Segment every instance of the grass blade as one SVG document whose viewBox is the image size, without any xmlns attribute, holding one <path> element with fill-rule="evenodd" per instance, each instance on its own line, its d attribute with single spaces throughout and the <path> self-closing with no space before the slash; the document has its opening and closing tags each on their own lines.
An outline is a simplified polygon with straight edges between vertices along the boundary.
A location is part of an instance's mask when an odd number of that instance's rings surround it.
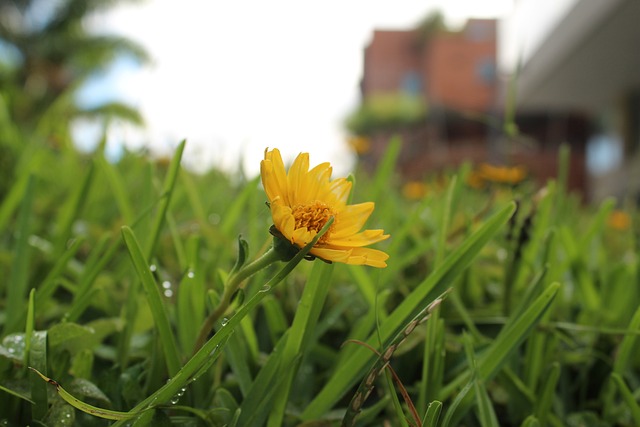
<svg viewBox="0 0 640 427">
<path fill-rule="evenodd" d="M 11 284 L 6 287 L 7 296 L 6 303 L 6 326 L 4 331 L 4 335 L 22 329 L 21 325 L 24 319 L 24 302 L 26 295 L 28 281 L 29 261 L 28 238 L 31 230 L 32 212 L 32 205 L 34 194 L 34 178 L 30 177 L 25 191 L 25 195 L 20 208 L 18 220 L 18 229 L 17 239 L 15 246 L 11 272 L 8 283 Z"/>
<path fill-rule="evenodd" d="M 242 319 L 255 309 L 265 296 L 269 295 L 273 287 L 281 283 L 284 279 L 308 253 L 311 249 L 334 222 L 332 217 L 314 238 L 302 249 L 296 255 L 229 319 L 225 325 L 195 353 L 193 357 L 161 388 L 138 404 L 130 412 L 138 412 L 152 405 L 167 402 L 183 387 L 194 379 L 194 375 L 213 357 L 218 356 L 225 341 Z M 118 423 L 113 427 L 123 425 Z"/>
<path fill-rule="evenodd" d="M 314 332 L 331 283 L 330 279 L 334 266 L 319 262 L 314 265 L 308 281 L 304 288 L 284 349 L 280 357 L 279 375 L 285 379 L 276 391 L 268 422 L 268 427 L 278 427 L 282 425 L 286 406 L 291 391 L 291 387 L 297 370 L 292 368 L 294 359 L 308 351 L 308 347 Z"/>
<path fill-rule="evenodd" d="M 616 373 L 612 373 L 611 377 L 621 394 L 623 399 L 627 405 L 631 413 L 634 425 L 640 425 L 640 406 L 636 400 L 635 396 L 631 391 L 626 384 L 624 380 L 620 375 Z"/>
<path fill-rule="evenodd" d="M 484 246 L 501 228 L 513 213 L 515 208 L 514 204 L 510 203 L 493 216 L 479 229 L 474 233 L 456 250 L 451 253 L 437 269 L 412 291 L 381 326 L 380 335 L 383 341 L 390 339 L 399 329 L 402 325 L 409 321 L 432 295 L 443 292 L 452 282 L 454 278 L 464 270 Z M 373 358 L 366 348 L 357 348 L 345 362 L 338 366 L 331 378 L 301 415 L 304 420 L 310 420 L 319 417 L 329 409 L 349 388 L 355 384 Z M 372 347 L 376 345 L 376 336 L 371 336 L 368 342 Z"/>
<path fill-rule="evenodd" d="M 428 407 L 422 422 L 423 427 L 437 427 L 438 421 L 442 408 L 442 402 L 436 400 L 431 402 Z"/>
<path fill-rule="evenodd" d="M 162 296 L 144 256 L 137 240 L 133 232 L 130 228 L 125 226 L 122 230 L 123 237 L 133 264 L 145 290 L 146 295 L 163 348 L 169 374 L 173 376 L 179 371 L 180 367 L 179 357 L 177 351 L 177 346 L 165 308 L 162 302 Z"/>
<path fill-rule="evenodd" d="M 174 190 L 180 168 L 180 163 L 186 142 L 184 139 L 178 146 L 175 152 L 166 177 L 162 193 L 160 205 L 152 226 L 150 233 L 151 238 L 146 249 L 145 256 L 149 263 L 154 252 L 164 223 L 166 219 L 166 214 L 171 201 L 171 197 Z"/>
</svg>

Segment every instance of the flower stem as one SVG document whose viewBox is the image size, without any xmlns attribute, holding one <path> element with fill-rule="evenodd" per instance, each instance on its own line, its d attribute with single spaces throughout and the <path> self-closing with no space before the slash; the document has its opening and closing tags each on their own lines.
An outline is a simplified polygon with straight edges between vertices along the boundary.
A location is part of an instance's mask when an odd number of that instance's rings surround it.
<svg viewBox="0 0 640 427">
<path fill-rule="evenodd" d="M 221 300 L 216 308 L 206 319 L 201 328 L 194 348 L 194 352 L 198 351 L 206 341 L 209 335 L 214 327 L 216 322 L 222 317 L 229 307 L 232 297 L 243 281 L 259 271 L 265 268 L 269 265 L 281 260 L 281 255 L 272 247 L 257 259 L 241 268 L 235 273 L 230 276 L 226 282 Z"/>
</svg>

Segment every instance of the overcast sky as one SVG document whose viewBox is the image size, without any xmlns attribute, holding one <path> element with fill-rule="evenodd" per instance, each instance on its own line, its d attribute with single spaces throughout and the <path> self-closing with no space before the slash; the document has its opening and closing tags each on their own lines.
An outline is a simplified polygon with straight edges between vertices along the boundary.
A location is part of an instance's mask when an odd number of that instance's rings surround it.
<svg viewBox="0 0 640 427">
<path fill-rule="evenodd" d="M 358 85 L 362 72 L 362 53 L 375 28 L 409 29 L 436 7 L 441 9 L 450 25 L 459 26 L 469 17 L 502 17 L 509 11 L 513 0 L 436 0 L 428 1 L 328 0 L 321 2 L 240 0 L 231 2 L 195 0 L 148 0 L 136 5 L 124 5 L 93 22 L 97 30 L 122 34 L 144 45 L 155 60 L 151 66 L 140 68 L 126 60 L 119 61 L 107 79 L 90 86 L 82 97 L 88 99 L 106 97 L 123 99 L 140 109 L 149 124 L 143 134 L 125 129 L 114 130 L 111 143 L 113 149 L 123 140 L 132 145 L 148 143 L 161 152 L 170 152 L 183 138 L 187 139 L 186 161 L 191 164 L 212 165 L 233 169 L 242 155 L 244 169 L 251 174 L 256 173 L 265 147 L 278 147 L 289 160 L 302 151 L 310 152 L 312 165 L 331 160 L 337 173 L 344 174 L 352 167 L 341 121 L 359 102 Z"/>
</svg>

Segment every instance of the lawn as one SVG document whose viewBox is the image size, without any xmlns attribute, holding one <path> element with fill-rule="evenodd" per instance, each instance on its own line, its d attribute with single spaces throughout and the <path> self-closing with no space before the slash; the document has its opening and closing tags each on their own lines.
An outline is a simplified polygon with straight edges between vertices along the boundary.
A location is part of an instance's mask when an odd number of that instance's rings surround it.
<svg viewBox="0 0 640 427">
<path fill-rule="evenodd" d="M 588 206 L 566 190 L 567 150 L 561 149 L 558 179 L 541 185 L 525 175 L 480 175 L 470 164 L 404 186 L 395 169 L 401 141 L 394 139 L 373 176 L 358 170 L 344 182 L 351 182 L 350 204 L 376 203 L 365 227 L 391 235 L 367 247 L 389 254 L 384 267 L 332 261 L 310 256 L 341 225 L 338 211 L 309 245 L 300 244 L 272 259 L 272 242 L 283 243 L 271 213 L 279 202 L 266 193 L 260 177 L 219 171 L 197 174 L 180 167 L 184 141 L 169 159 L 156 159 L 129 151 L 117 162 L 106 161 L 102 148 L 85 155 L 67 144 L 23 141 L 10 171 L 4 170 L 0 196 L 0 419 L 6 426 L 142 426 L 146 425 L 223 426 L 640 426 L 640 364 L 637 338 L 640 327 L 639 229 L 637 208 L 620 200 Z M 311 158 L 311 167 L 328 160 Z"/>
</svg>

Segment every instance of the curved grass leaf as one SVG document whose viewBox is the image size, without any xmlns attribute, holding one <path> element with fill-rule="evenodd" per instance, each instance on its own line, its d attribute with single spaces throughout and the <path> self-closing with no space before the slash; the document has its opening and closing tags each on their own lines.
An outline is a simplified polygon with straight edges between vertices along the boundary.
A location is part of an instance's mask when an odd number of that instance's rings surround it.
<svg viewBox="0 0 640 427">
<path fill-rule="evenodd" d="M 297 370 L 292 368 L 293 361 L 298 357 L 307 353 L 314 332 L 331 283 L 330 279 L 335 265 L 318 262 L 314 264 L 312 271 L 301 296 L 285 346 L 280 356 L 280 362 L 279 375 L 286 379 L 275 392 L 276 397 L 271 409 L 267 426 L 278 427 L 282 425 L 286 406 Z"/>
<path fill-rule="evenodd" d="M 162 296 L 136 238 L 133 232 L 130 228 L 126 226 L 122 228 L 122 233 L 131 258 L 139 278 L 143 285 L 159 336 L 164 352 L 169 374 L 173 376 L 180 370 L 180 362 L 177 350 L 177 346 L 165 308 L 162 302 Z"/>
<path fill-rule="evenodd" d="M 139 416 L 141 413 L 134 413 L 115 411 L 96 407 L 84 402 L 67 392 L 59 383 L 43 374 L 33 367 L 29 368 L 38 375 L 44 381 L 54 386 L 57 392 L 62 399 L 77 409 L 94 416 L 111 420 L 127 420 Z"/>
<path fill-rule="evenodd" d="M 215 335 L 206 342 L 180 370 L 177 374 L 172 377 L 164 386 L 138 404 L 129 412 L 136 413 L 155 404 L 167 402 L 187 384 L 195 379 L 195 375 L 208 361 L 219 356 L 224 342 L 233 331 L 235 327 L 239 325 L 242 319 L 255 309 L 274 287 L 283 281 L 285 277 L 289 274 L 306 255 L 333 223 L 334 219 L 330 218 L 317 235 L 303 248 L 251 298 L 232 316 L 224 326 L 217 331 Z M 122 424 L 116 422 L 115 426 Z"/>
<path fill-rule="evenodd" d="M 429 298 L 443 292 L 452 282 L 469 264 L 484 246 L 500 229 L 514 212 L 515 207 L 513 203 L 509 203 L 499 211 L 446 258 L 440 266 L 411 292 L 404 300 L 390 315 L 380 328 L 380 336 L 383 342 L 388 340 L 423 307 Z M 337 368 L 325 386 L 316 396 L 302 414 L 304 420 L 316 419 L 329 410 L 364 373 L 366 366 L 370 365 L 374 356 L 370 354 L 366 348 L 358 348 Z M 377 342 L 377 334 L 369 337 L 368 343 L 374 347 Z"/>
<path fill-rule="evenodd" d="M 636 400 L 636 398 L 630 389 L 629 389 L 624 380 L 620 375 L 616 373 L 612 373 L 611 377 L 621 394 L 623 399 L 627 405 L 631 413 L 634 425 L 640 425 L 640 406 Z"/>
</svg>

